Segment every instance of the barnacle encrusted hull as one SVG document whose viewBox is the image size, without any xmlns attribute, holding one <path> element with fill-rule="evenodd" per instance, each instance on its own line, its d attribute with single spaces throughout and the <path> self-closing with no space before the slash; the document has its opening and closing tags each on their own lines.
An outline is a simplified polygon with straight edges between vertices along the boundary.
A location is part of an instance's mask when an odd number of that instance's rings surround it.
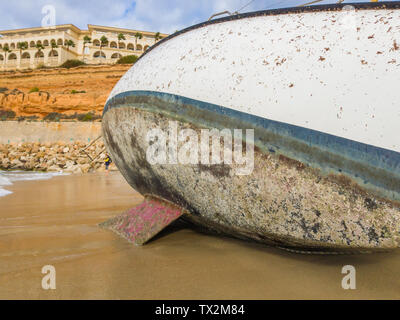
<svg viewBox="0 0 400 320">
<path fill-rule="evenodd" d="M 103 114 L 103 134 L 114 161 L 131 186 L 146 196 L 157 197 L 181 207 L 184 218 L 209 229 L 242 238 L 253 239 L 282 247 L 337 250 L 378 250 L 398 247 L 400 243 L 400 145 L 396 135 L 400 115 L 396 109 L 400 104 L 400 97 L 395 88 L 400 79 L 400 54 L 396 30 L 400 30 L 400 5 L 396 2 L 382 5 L 354 5 L 351 13 L 356 22 L 355 30 L 343 28 L 346 15 L 341 5 L 279 11 L 267 11 L 214 21 L 187 29 L 160 42 L 142 57 L 120 81 L 111 94 Z M 162 132 L 171 132 L 171 122 L 179 133 L 189 128 L 200 138 L 204 129 L 254 130 L 254 166 L 249 174 L 237 174 L 242 165 L 234 162 L 217 164 L 150 163 L 148 159 L 149 140 L 148 133 L 155 128 Z M 242 140 L 243 147 L 250 145 L 248 141 Z M 315 20 L 321 25 L 315 28 Z"/>
<path fill-rule="evenodd" d="M 155 195 L 178 205 L 188 211 L 187 219 L 211 229 L 235 236 L 253 239 L 281 246 L 299 247 L 370 248 L 393 248 L 399 246 L 400 210 L 395 201 L 390 201 L 364 189 L 344 174 L 324 174 L 322 170 L 272 151 L 271 146 L 266 149 L 255 145 L 254 168 L 250 175 L 236 175 L 237 164 L 206 165 L 178 164 L 160 164 L 151 165 L 146 158 L 146 151 L 149 146 L 146 134 L 155 127 L 168 132 L 171 121 L 178 121 L 178 131 L 189 128 L 198 132 L 206 127 L 179 117 L 168 116 L 162 110 L 154 111 L 157 106 L 164 107 L 172 103 L 159 97 L 155 98 L 152 94 L 133 96 L 126 105 L 118 103 L 119 107 L 108 110 L 103 119 L 103 129 L 105 140 L 116 164 L 132 187 L 145 195 Z M 299 147 L 313 159 L 325 156 L 330 165 L 346 160 L 340 155 L 298 143 Z M 289 138 L 256 127 L 255 136 L 274 139 L 282 144 L 279 149 L 283 149 L 285 144 L 296 143 Z M 354 170 L 366 168 L 353 161 Z M 175 96 L 173 104 L 177 108 L 178 100 Z M 215 123 L 213 128 L 222 126 Z M 188 108 L 187 103 L 180 106 Z M 236 127 L 240 127 L 239 123 L 235 123 Z"/>
</svg>

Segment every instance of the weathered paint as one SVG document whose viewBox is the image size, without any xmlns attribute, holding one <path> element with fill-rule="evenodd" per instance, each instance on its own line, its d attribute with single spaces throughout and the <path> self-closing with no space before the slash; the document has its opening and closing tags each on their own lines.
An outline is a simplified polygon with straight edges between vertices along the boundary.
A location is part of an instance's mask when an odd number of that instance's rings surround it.
<svg viewBox="0 0 400 320">
<path fill-rule="evenodd" d="M 167 226 L 184 214 L 182 209 L 164 201 L 151 197 L 146 199 L 143 203 L 129 210 L 123 214 L 101 224 L 102 227 L 110 229 L 136 245 L 143 245 L 151 239 Z"/>
<path fill-rule="evenodd" d="M 238 237 L 247 238 L 281 246 L 309 248 L 318 247 L 344 249 L 349 248 L 364 248 L 373 249 L 398 247 L 400 240 L 400 207 L 383 199 L 378 198 L 339 176 L 323 176 L 320 171 L 285 157 L 256 150 L 253 174 L 246 176 L 233 175 L 235 164 L 221 167 L 194 165 L 150 165 L 146 158 L 147 141 L 146 134 L 150 129 L 156 127 L 166 131 L 171 118 L 161 114 L 138 108 L 121 107 L 110 109 L 103 118 L 104 138 L 117 166 L 130 185 L 141 193 L 156 195 L 186 209 L 189 213 L 186 219 L 211 229 Z M 180 122 L 179 130 L 189 128 L 199 131 L 200 127 L 196 124 Z"/>
<path fill-rule="evenodd" d="M 205 128 L 229 128 L 244 129 L 251 128 L 255 129 L 255 145 L 265 153 L 272 153 L 290 158 L 312 167 L 320 169 L 326 175 L 333 174 L 346 176 L 364 188 L 380 196 L 400 203 L 400 153 L 380 148 L 305 128 L 266 119 L 250 114 L 211 104 L 171 94 L 143 91 L 133 91 L 119 94 L 108 101 L 104 110 L 105 114 L 109 109 L 121 107 L 130 107 L 163 114 L 170 118 L 189 123 L 194 123 Z"/>
<path fill-rule="evenodd" d="M 400 4 L 392 3 L 390 8 L 380 5 L 356 5 L 357 30 L 346 30 L 340 22 L 345 17 L 339 6 L 326 6 L 313 9 L 262 12 L 235 18 L 223 19 L 188 29 L 162 42 L 142 57 L 117 85 L 110 96 L 103 115 L 103 131 L 106 142 L 116 164 L 130 184 L 142 194 L 153 194 L 172 202 L 189 211 L 185 218 L 215 231 L 286 247 L 321 248 L 337 250 L 394 248 L 400 245 L 400 185 L 399 146 L 396 132 L 400 117 L 400 97 L 395 88 L 400 79 L 399 54 Z M 253 173 L 248 176 L 234 176 L 235 164 L 220 167 L 196 165 L 150 165 L 146 159 L 146 132 L 155 127 L 167 130 L 170 119 L 178 120 L 181 128 L 254 128 L 256 140 L 255 165 Z"/>
</svg>

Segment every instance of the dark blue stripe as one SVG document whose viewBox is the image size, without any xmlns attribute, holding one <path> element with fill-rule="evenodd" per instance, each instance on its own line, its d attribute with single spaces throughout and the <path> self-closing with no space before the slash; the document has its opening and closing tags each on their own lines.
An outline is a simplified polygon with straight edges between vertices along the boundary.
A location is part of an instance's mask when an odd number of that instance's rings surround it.
<svg viewBox="0 0 400 320">
<path fill-rule="evenodd" d="M 280 137 L 289 138 L 313 148 L 317 148 L 320 156 L 324 156 L 323 152 L 354 161 L 357 163 L 363 164 L 373 169 L 381 169 L 391 176 L 393 181 L 387 183 L 383 183 L 373 180 L 380 180 L 364 172 L 357 172 L 357 170 L 335 167 L 325 167 L 321 160 L 317 166 L 328 171 L 342 172 L 350 174 L 354 178 L 358 178 L 363 179 L 365 184 L 371 183 L 379 187 L 384 187 L 389 193 L 390 197 L 400 201 L 400 184 L 397 184 L 394 180 L 400 181 L 400 153 L 347 139 L 307 128 L 267 119 L 221 106 L 176 95 L 150 91 L 129 91 L 117 95 L 108 101 L 104 109 L 103 116 L 111 108 L 135 104 L 127 98 L 138 97 L 149 97 L 159 99 L 165 102 L 165 105 L 173 105 L 173 114 L 184 117 L 187 115 L 189 107 L 198 110 L 201 116 L 201 112 L 208 111 L 213 114 L 222 116 L 247 125 L 247 129 L 254 128 L 256 134 L 264 131 L 269 133 L 273 133 Z M 293 157 L 297 160 L 304 162 L 312 166 L 316 166 L 314 153 L 292 154 L 290 148 L 283 146 L 278 143 L 271 144 L 267 141 L 259 140 L 256 135 L 256 144 L 262 143 L 265 149 L 273 152 L 278 151 Z M 145 104 L 138 103 L 135 107 L 147 108 L 151 107 Z M 199 124 L 203 121 L 200 117 L 195 119 Z M 215 117 L 215 121 L 218 122 L 218 117 Z M 388 185 L 392 186 L 388 191 Z M 239 129 L 242 127 L 233 127 Z"/>
</svg>

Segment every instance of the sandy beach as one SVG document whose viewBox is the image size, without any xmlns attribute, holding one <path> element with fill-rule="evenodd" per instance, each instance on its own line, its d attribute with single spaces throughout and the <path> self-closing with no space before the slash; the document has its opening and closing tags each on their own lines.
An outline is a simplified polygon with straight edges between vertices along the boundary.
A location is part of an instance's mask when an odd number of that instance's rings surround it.
<svg viewBox="0 0 400 320">
<path fill-rule="evenodd" d="M 14 193 L 0 198 L 0 299 L 356 299 L 400 299 L 400 250 L 383 254 L 347 256 L 315 256 L 294 254 L 265 246 L 233 239 L 203 234 L 177 223 L 157 238 L 144 247 L 136 247 L 110 231 L 99 228 L 98 224 L 140 203 L 142 199 L 125 181 L 117 171 L 107 175 L 100 173 L 81 175 L 57 176 L 48 180 L 16 182 L 6 188 Z M 357 290 L 345 290 L 340 286 L 343 276 L 341 272 L 343 265 L 352 265 L 356 268 Z M 46 265 L 53 265 L 56 269 L 56 290 L 44 290 L 41 286 L 42 277 L 41 268 Z"/>
</svg>

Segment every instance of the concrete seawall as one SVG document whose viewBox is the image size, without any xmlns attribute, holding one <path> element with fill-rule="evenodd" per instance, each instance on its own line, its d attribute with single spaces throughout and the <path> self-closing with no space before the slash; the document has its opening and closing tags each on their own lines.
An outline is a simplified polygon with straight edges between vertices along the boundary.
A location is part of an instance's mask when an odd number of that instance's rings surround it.
<svg viewBox="0 0 400 320">
<path fill-rule="evenodd" d="M 28 122 L 6 121 L 0 121 L 0 144 L 4 144 L 30 142 L 38 142 L 42 143 L 51 142 L 59 142 L 72 143 L 76 141 L 89 142 L 97 138 L 101 133 L 101 122 Z"/>
</svg>

